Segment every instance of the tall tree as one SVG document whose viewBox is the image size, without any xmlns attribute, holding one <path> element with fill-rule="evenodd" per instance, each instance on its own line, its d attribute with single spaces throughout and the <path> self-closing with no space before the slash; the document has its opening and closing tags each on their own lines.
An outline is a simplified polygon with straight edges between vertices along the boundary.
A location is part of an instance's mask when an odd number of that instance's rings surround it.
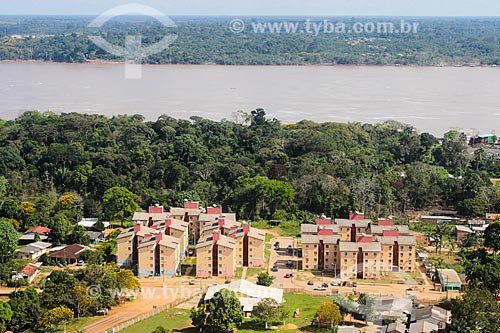
<svg viewBox="0 0 500 333">
<path fill-rule="evenodd" d="M 108 215 L 110 219 L 120 221 L 122 226 L 125 219 L 133 215 L 133 214 L 139 207 L 135 200 L 134 194 L 125 187 L 115 186 L 105 191 L 103 198 L 103 204 L 105 211 Z"/>
<path fill-rule="evenodd" d="M 500 222 L 494 222 L 489 225 L 486 229 L 484 235 L 484 245 L 492 249 L 497 253 L 500 249 Z"/>
<path fill-rule="evenodd" d="M 489 291 L 480 289 L 470 289 L 462 297 L 451 300 L 451 306 L 452 320 L 451 324 L 447 326 L 447 332 L 452 333 L 462 333 L 467 332 L 471 333 L 476 332 L 500 332 L 500 304 L 491 295 Z"/>
<path fill-rule="evenodd" d="M 339 307 L 338 305 L 330 302 L 324 302 L 317 310 L 315 316 L 316 321 L 318 325 L 318 327 L 323 328 L 333 328 L 341 322 L 342 318 Z"/>
<path fill-rule="evenodd" d="M 269 298 L 265 298 L 255 305 L 252 311 L 252 316 L 260 321 L 265 324 L 265 328 L 267 329 L 268 322 L 272 322 L 274 321 L 283 319 L 284 314 L 284 310 L 282 306 L 276 300 Z"/>
<path fill-rule="evenodd" d="M 18 238 L 18 234 L 12 224 L 7 221 L 9 220 L 1 218 L 0 221 L 0 250 L 1 262 L 4 263 L 6 258 L 10 258 L 14 254 L 14 250 L 16 249 Z"/>
<path fill-rule="evenodd" d="M 244 318 L 244 313 L 240 303 L 234 292 L 226 289 L 216 292 L 205 309 L 202 304 L 198 309 L 192 309 L 190 316 L 194 324 L 197 328 L 215 332 L 227 332 L 231 327 L 242 325 Z"/>
</svg>

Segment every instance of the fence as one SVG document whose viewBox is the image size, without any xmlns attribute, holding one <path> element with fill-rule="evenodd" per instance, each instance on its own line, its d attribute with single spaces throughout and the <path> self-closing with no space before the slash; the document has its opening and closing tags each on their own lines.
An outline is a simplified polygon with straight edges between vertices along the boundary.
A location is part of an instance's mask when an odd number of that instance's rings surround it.
<svg viewBox="0 0 500 333">
<path fill-rule="evenodd" d="M 145 320 L 162 312 L 175 307 L 181 304 L 190 300 L 195 297 L 199 296 L 202 293 L 198 292 L 193 295 L 166 305 L 160 307 L 156 307 L 153 311 L 149 312 L 150 313 L 143 314 L 118 325 L 108 330 L 103 333 L 113 333 L 118 332 L 141 321 Z"/>
</svg>

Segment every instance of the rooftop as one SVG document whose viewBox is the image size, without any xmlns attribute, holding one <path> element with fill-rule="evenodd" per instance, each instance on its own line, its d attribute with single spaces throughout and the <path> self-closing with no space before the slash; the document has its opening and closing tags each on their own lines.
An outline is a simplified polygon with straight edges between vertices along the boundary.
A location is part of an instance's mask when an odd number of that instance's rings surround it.
<svg viewBox="0 0 500 333">
<path fill-rule="evenodd" d="M 380 252 L 381 250 L 381 244 L 378 242 L 365 243 L 345 242 L 340 242 L 339 245 L 339 251 L 344 252 L 358 252 L 360 248 L 361 248 L 363 252 Z"/>
<path fill-rule="evenodd" d="M 49 257 L 55 258 L 66 259 L 74 259 L 72 260 L 78 259 L 83 252 L 88 249 L 87 247 L 79 244 L 73 244 L 63 248 L 62 250 L 54 251 L 49 254 Z"/>
<path fill-rule="evenodd" d="M 458 274 L 455 270 L 451 269 L 437 269 L 437 272 L 439 276 L 440 280 L 442 284 L 453 283 L 459 283 L 461 284 L 462 282 Z"/>
<path fill-rule="evenodd" d="M 207 292 L 204 298 L 205 301 L 212 299 L 215 294 L 223 289 L 226 289 L 235 292 L 236 295 L 241 295 L 241 298 L 250 298 L 259 299 L 270 298 L 276 300 L 280 305 L 283 301 L 283 290 L 281 289 L 270 287 L 260 286 L 246 280 L 241 279 L 241 280 L 232 281 L 231 283 L 227 284 L 218 285 L 209 287 Z"/>
</svg>

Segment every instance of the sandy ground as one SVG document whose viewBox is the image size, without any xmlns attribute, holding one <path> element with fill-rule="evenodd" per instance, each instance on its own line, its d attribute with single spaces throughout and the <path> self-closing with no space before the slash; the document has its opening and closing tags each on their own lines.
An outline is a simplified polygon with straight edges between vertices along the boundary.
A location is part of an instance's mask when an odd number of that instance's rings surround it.
<svg viewBox="0 0 500 333">
<path fill-rule="evenodd" d="M 142 287 L 142 292 L 137 295 L 137 300 L 130 302 L 126 302 L 115 307 L 109 311 L 108 315 L 101 320 L 85 327 L 85 333 L 104 333 L 109 329 L 134 318 L 152 311 L 155 306 L 159 308 L 173 303 L 178 300 L 184 299 L 200 291 L 200 285 L 188 285 L 189 278 L 165 278 L 165 281 L 161 278 L 146 278 L 144 279 L 139 279 Z M 193 301 L 197 305 L 198 297 L 195 297 Z"/>
</svg>

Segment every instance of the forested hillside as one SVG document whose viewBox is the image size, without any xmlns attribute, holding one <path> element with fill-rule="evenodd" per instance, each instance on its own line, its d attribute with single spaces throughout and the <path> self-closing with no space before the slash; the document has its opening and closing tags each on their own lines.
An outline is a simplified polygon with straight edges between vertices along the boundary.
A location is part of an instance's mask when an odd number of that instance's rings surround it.
<svg viewBox="0 0 500 333">
<path fill-rule="evenodd" d="M 306 221 L 321 213 L 341 217 L 354 210 L 361 210 L 374 217 L 402 213 L 409 209 L 423 209 L 442 206 L 459 209 L 464 215 L 481 215 L 487 210 L 499 209 L 497 190 L 492 186 L 489 177 L 500 175 L 500 167 L 480 150 L 473 158 L 467 155 L 465 146 L 456 132 L 447 133 L 441 145 L 430 133 L 418 134 L 412 127 L 392 122 L 377 125 L 303 122 L 284 126 L 277 120 L 267 120 L 263 110 L 259 109 L 249 114 L 242 114 L 240 123 L 223 120 L 219 122 L 193 117 L 189 120 L 174 119 L 165 115 L 150 123 L 139 115 L 108 118 L 98 115 L 62 114 L 27 112 L 15 120 L 0 122 L 0 216 L 9 219 L 21 229 L 40 224 L 51 225 L 80 218 L 84 215 L 118 220 L 113 209 L 113 195 L 127 195 L 125 188 L 133 193 L 132 199 L 144 209 L 150 204 L 181 205 L 184 199 L 197 200 L 204 205 L 220 204 L 229 211 L 236 212 L 240 219 L 284 219 Z M 121 186 L 120 191 L 105 191 L 116 186 Z M 70 192 L 78 196 L 75 202 L 73 196 L 62 196 Z"/>
<path fill-rule="evenodd" d="M 320 33 L 316 34 L 300 33 L 254 33 L 252 22 L 284 22 L 285 18 L 244 18 L 247 29 L 242 33 L 234 33 L 230 31 L 231 18 L 198 18 L 172 17 L 179 28 L 165 29 L 155 21 L 147 21 L 130 18 L 116 18 L 98 30 L 86 28 L 93 17 L 17 17 L 5 16 L 0 18 L 0 60 L 37 60 L 61 62 L 84 62 L 98 59 L 111 60 L 117 59 L 100 49 L 88 39 L 90 34 L 100 34 L 111 43 L 124 45 L 125 35 L 141 33 L 144 44 L 154 43 L 167 34 L 175 34 L 179 38 L 166 50 L 143 60 L 149 64 L 204 64 L 247 65 L 270 64 L 280 65 L 317 64 L 411 65 L 442 66 L 447 65 L 500 65 L 500 20 L 496 18 L 405 18 L 406 22 L 419 23 L 417 33 L 399 34 L 369 33 Z M 341 23 L 350 26 L 357 22 L 392 22 L 396 28 L 401 24 L 401 18 L 342 18 L 327 18 L 330 23 Z M 287 18 L 286 22 L 303 24 L 307 18 Z M 318 24 L 326 18 L 313 18 L 312 22 Z"/>
</svg>

